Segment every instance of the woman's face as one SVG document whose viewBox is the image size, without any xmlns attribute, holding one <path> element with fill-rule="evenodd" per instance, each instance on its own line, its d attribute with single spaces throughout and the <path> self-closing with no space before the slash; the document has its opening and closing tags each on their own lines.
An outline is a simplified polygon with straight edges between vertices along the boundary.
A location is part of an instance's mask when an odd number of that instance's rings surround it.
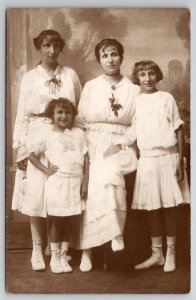
<svg viewBox="0 0 196 300">
<path fill-rule="evenodd" d="M 106 75 L 110 75 L 110 76 L 118 74 L 120 70 L 120 66 L 122 61 L 117 48 L 116 47 L 111 45 L 112 46 L 105 47 L 107 48 L 103 47 L 100 50 L 100 63 L 103 70 Z"/>
<path fill-rule="evenodd" d="M 56 62 L 61 51 L 61 46 L 60 42 L 56 41 L 50 41 L 50 39 L 44 38 L 43 42 L 41 44 L 40 50 L 41 58 L 42 62 L 49 63 L 54 63 Z"/>
</svg>

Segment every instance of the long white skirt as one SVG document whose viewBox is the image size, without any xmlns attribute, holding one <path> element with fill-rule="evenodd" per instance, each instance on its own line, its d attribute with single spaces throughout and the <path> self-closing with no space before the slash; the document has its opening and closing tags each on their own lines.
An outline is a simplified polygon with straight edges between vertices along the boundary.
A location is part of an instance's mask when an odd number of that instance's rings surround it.
<svg viewBox="0 0 196 300">
<path fill-rule="evenodd" d="M 48 176 L 28 161 L 27 171 L 23 171 L 17 170 L 15 182 L 14 192 L 12 202 L 12 209 L 21 211 L 22 213 L 30 216 L 43 217 L 47 216 L 46 204 L 45 195 L 45 186 Z M 31 119 L 28 126 L 27 137 L 27 147 L 30 153 L 32 146 L 32 151 L 38 147 L 40 147 L 41 142 L 43 141 L 43 137 L 48 129 L 52 127 L 51 121 L 45 118 L 36 117 Z M 42 163 L 46 166 L 48 166 L 48 161 L 43 153 L 39 158 Z"/>
<path fill-rule="evenodd" d="M 179 157 L 178 153 L 152 157 L 142 157 L 139 159 L 137 172 L 135 184 L 133 200 L 132 205 L 132 209 L 151 210 L 162 208 L 167 208 L 177 206 L 181 204 L 190 203 L 190 193 L 187 178 L 186 172 L 184 172 L 184 179 L 178 183 L 176 176 Z"/>
<path fill-rule="evenodd" d="M 123 234 L 125 224 L 127 207 L 126 206 L 126 194 L 123 174 L 127 174 L 135 170 L 137 166 L 137 161 L 135 153 L 133 149 L 127 149 L 127 152 L 120 152 L 107 159 L 103 159 L 103 154 L 111 144 L 118 144 L 125 132 L 126 126 L 111 124 L 96 124 L 95 127 L 86 131 L 90 160 L 89 182 L 88 191 L 88 197 L 85 203 L 85 209 L 82 215 L 80 226 L 80 234 L 75 244 L 75 248 L 86 249 L 99 246 L 114 239 L 116 237 Z"/>
</svg>

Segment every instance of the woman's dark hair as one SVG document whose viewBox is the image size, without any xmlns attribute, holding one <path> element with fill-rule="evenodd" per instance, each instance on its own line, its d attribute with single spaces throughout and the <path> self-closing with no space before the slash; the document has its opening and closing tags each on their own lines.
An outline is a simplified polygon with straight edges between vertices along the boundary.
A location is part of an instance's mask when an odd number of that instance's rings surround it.
<svg viewBox="0 0 196 300">
<path fill-rule="evenodd" d="M 41 32 L 38 37 L 33 38 L 33 42 L 36 49 L 38 50 L 41 48 L 41 44 L 45 38 L 49 42 L 59 42 L 61 47 L 61 52 L 65 44 L 64 40 L 62 38 L 58 32 L 54 30 L 45 30 Z"/>
<path fill-rule="evenodd" d="M 105 51 L 106 48 L 110 46 L 115 46 L 117 49 L 122 63 L 123 57 L 124 49 L 121 43 L 116 40 L 117 39 L 108 38 L 106 39 L 104 39 L 99 42 L 98 43 L 95 48 L 95 55 L 98 62 L 99 64 L 100 62 L 100 51 L 103 47 L 103 51 Z"/>
<path fill-rule="evenodd" d="M 148 70 L 154 70 L 156 74 L 157 80 L 158 83 L 163 78 L 163 74 L 161 70 L 158 65 L 154 62 L 150 60 L 141 60 L 143 61 L 136 62 L 133 68 L 133 70 L 131 76 L 131 81 L 135 84 L 140 85 L 138 74 L 139 71 Z"/>
<path fill-rule="evenodd" d="M 53 119 L 54 114 L 54 110 L 56 106 L 57 106 L 64 109 L 71 108 L 73 116 L 73 120 L 77 113 L 78 113 L 77 109 L 72 102 L 65 98 L 61 98 L 57 99 L 52 99 L 47 106 L 45 110 L 44 115 L 49 118 Z"/>
</svg>

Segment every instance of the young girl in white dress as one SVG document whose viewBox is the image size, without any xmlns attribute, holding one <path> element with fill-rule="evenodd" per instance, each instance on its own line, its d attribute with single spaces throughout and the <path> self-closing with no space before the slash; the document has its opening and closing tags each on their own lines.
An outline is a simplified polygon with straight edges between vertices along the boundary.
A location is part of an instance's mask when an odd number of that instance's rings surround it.
<svg viewBox="0 0 196 300">
<path fill-rule="evenodd" d="M 142 263 L 135 266 L 136 270 L 149 268 L 155 266 L 164 266 L 164 272 L 170 272 L 175 270 L 175 249 L 177 225 L 177 212 L 176 207 L 181 204 L 190 202 L 190 197 L 188 184 L 184 168 L 183 151 L 183 144 L 184 140 L 183 131 L 183 122 L 180 117 L 176 103 L 172 95 L 167 92 L 157 90 L 156 85 L 163 77 L 162 73 L 158 65 L 152 61 L 141 61 L 136 63 L 132 74 L 132 81 L 141 86 L 141 93 L 136 99 L 136 114 L 137 142 L 140 153 L 132 205 L 132 209 L 147 210 L 147 218 L 152 244 L 152 256 Z M 162 251 L 162 224 L 165 225 L 167 247 L 166 260 Z"/>
<path fill-rule="evenodd" d="M 54 126 L 40 139 L 32 145 L 30 139 L 28 146 L 30 153 L 28 157 L 32 164 L 49 177 L 45 187 L 45 198 L 48 216 L 52 216 L 51 221 L 51 226 L 49 230 L 49 235 L 52 255 L 50 263 L 52 273 L 72 272 L 72 269 L 66 258 L 72 228 L 73 216 L 82 213 L 82 203 L 81 199 L 85 199 L 87 195 L 89 159 L 83 131 L 78 128 L 73 128 L 73 122 L 77 111 L 74 105 L 70 101 L 60 97 L 59 100 L 52 100 L 48 105 L 45 112 L 45 116 L 53 119 Z M 48 167 L 40 161 L 40 156 L 44 153 L 49 163 Z"/>
</svg>

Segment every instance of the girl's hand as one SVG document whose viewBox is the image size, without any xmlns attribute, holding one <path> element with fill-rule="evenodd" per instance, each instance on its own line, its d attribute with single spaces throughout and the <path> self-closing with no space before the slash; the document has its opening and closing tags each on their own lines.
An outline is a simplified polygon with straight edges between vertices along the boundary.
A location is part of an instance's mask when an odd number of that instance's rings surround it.
<svg viewBox="0 0 196 300">
<path fill-rule="evenodd" d="M 81 197 L 81 199 L 84 200 L 87 198 L 88 190 L 88 183 L 84 181 L 83 182 L 81 188 L 81 193 L 80 191 Z"/>
<path fill-rule="evenodd" d="M 184 161 L 178 163 L 178 164 L 176 176 L 177 176 L 177 182 L 181 181 L 182 179 L 183 181 L 184 175 L 184 167 L 183 162 Z"/>
<path fill-rule="evenodd" d="M 46 175 L 50 176 L 54 174 L 58 171 L 58 167 L 53 165 L 49 168 L 46 168 Z"/>
<path fill-rule="evenodd" d="M 28 159 L 29 158 L 25 158 L 24 160 L 17 162 L 17 167 L 20 171 L 21 170 L 25 171 L 27 169 Z"/>
<path fill-rule="evenodd" d="M 114 154 L 119 152 L 121 149 L 122 148 L 120 144 L 114 144 L 110 146 L 109 146 L 107 150 L 105 151 L 103 155 L 104 157 L 105 158 L 106 158 Z"/>
</svg>

